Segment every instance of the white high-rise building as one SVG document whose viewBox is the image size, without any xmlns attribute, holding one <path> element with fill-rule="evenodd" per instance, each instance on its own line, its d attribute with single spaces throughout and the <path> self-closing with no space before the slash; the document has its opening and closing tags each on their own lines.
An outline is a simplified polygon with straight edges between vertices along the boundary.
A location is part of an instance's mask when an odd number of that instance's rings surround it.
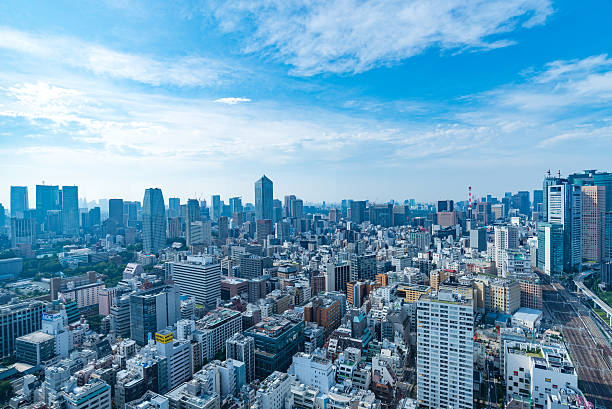
<svg viewBox="0 0 612 409">
<path fill-rule="evenodd" d="M 459 295 L 449 291 L 441 291 L 421 296 L 417 302 L 417 398 L 420 406 L 433 409 L 446 408 L 469 409 L 473 408 L 473 362 L 474 308 L 471 299 L 464 299 Z"/>
<path fill-rule="evenodd" d="M 197 303 L 202 304 L 210 308 L 215 308 L 218 300 L 221 296 L 220 290 L 221 272 L 221 267 L 219 263 L 211 257 L 195 257 L 199 262 L 178 263 L 174 262 L 168 263 L 169 273 L 176 284 L 178 284 L 181 294 L 195 297 Z"/>
<path fill-rule="evenodd" d="M 508 226 L 495 226 L 494 231 L 495 257 L 496 268 L 501 272 L 503 269 L 503 263 L 506 250 L 513 250 L 518 249 L 519 243 L 519 238 L 517 226 L 506 225 Z"/>
<path fill-rule="evenodd" d="M 236 333 L 226 341 L 226 359 L 232 359 L 243 362 L 245 364 L 246 374 L 246 382 L 249 383 L 255 379 L 255 342 L 253 337 L 247 336 L 241 333 Z"/>
</svg>

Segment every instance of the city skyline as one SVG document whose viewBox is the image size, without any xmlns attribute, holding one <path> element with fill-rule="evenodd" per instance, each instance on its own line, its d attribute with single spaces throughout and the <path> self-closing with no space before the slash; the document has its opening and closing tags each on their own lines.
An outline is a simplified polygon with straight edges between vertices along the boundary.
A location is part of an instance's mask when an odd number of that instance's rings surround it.
<svg viewBox="0 0 612 409">
<path fill-rule="evenodd" d="M 227 196 L 242 192 L 250 198 L 252 181 L 265 173 L 273 176 L 280 195 L 295 194 L 312 201 L 337 200 L 349 196 L 385 201 L 403 191 L 420 200 L 436 200 L 438 190 L 458 200 L 470 184 L 479 193 L 536 188 L 544 170 L 561 168 L 562 174 L 587 168 L 605 168 L 609 162 L 612 64 L 606 18 L 612 5 L 598 4 L 599 13 L 570 1 L 515 0 L 480 3 L 390 2 L 330 2 L 325 8 L 319 3 L 283 8 L 260 1 L 237 3 L 146 2 L 134 0 L 74 3 L 69 9 L 43 2 L 6 2 L 0 8 L 0 57 L 4 61 L 0 76 L 0 180 L 4 185 L 49 182 L 81 185 L 84 198 L 122 196 L 136 201 L 144 187 L 159 186 L 170 195 L 185 197 L 217 193 Z M 8 193 L 3 191 L 0 200 L 6 204 Z M 531 187 L 518 185 L 533 180 Z M 336 25 L 338 15 L 346 16 Z"/>
</svg>

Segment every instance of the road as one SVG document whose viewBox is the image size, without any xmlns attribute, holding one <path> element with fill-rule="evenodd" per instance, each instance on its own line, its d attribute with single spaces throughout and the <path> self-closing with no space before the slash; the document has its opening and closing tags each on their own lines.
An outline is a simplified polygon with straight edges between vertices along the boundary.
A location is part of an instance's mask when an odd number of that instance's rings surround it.
<svg viewBox="0 0 612 409">
<path fill-rule="evenodd" d="M 543 288 L 543 301 L 546 315 L 561 327 L 561 331 L 566 345 L 572 358 L 578 375 L 579 385 L 586 397 L 598 407 L 607 408 L 612 408 L 612 351 L 603 335 L 590 316 L 589 310 L 580 302 L 578 298 L 558 283 L 544 283 Z"/>
</svg>

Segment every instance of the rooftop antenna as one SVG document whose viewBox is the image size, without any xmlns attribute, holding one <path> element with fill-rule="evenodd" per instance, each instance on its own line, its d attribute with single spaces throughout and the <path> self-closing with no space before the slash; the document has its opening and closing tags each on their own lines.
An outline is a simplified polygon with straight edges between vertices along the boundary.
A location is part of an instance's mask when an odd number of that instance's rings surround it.
<svg viewBox="0 0 612 409">
<path fill-rule="evenodd" d="M 549 177 L 551 176 L 551 172 L 550 169 L 548 169 L 547 174 L 548 178 Z"/>
<path fill-rule="evenodd" d="M 560 179 L 561 175 L 560 170 L 558 170 L 558 176 Z"/>
</svg>

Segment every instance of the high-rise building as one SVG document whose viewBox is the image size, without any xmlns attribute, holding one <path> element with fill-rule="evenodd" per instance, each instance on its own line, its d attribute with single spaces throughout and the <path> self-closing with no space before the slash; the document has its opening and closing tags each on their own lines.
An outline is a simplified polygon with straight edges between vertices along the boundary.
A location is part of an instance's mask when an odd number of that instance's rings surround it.
<svg viewBox="0 0 612 409">
<path fill-rule="evenodd" d="M 198 262 L 193 262 L 181 263 L 173 262 L 167 263 L 169 274 L 179 287 L 181 294 L 195 297 L 197 303 L 205 305 L 208 309 L 216 307 L 217 300 L 221 297 L 220 291 L 221 271 L 221 267 L 219 263 L 211 257 L 197 257 Z"/>
<path fill-rule="evenodd" d="M 338 291 L 344 293 L 346 292 L 346 284 L 350 279 L 350 264 L 345 261 L 343 262 L 330 262 L 327 266 L 325 274 L 326 291 L 330 292 L 334 291 Z"/>
<path fill-rule="evenodd" d="M 211 218 L 213 221 L 217 221 L 217 219 L 221 216 L 222 210 L 220 195 L 213 195 L 211 198 Z"/>
<path fill-rule="evenodd" d="M 14 353 L 16 348 L 15 343 L 16 338 L 40 330 L 42 325 L 42 315 L 45 308 L 44 302 L 36 301 L 18 303 L 16 304 L 5 305 L 0 307 L 0 358 L 4 359 Z"/>
<path fill-rule="evenodd" d="M 495 226 L 494 230 L 495 248 L 495 261 L 498 271 L 502 270 L 503 259 L 505 251 L 518 249 L 519 243 L 518 229 L 514 226 L 508 225 L 503 226 Z"/>
<path fill-rule="evenodd" d="M 165 206 L 162 191 L 158 188 L 147 188 L 145 192 L 143 203 L 143 226 L 142 230 L 143 238 L 143 251 L 146 253 L 155 253 L 166 246 L 166 229 Z"/>
<path fill-rule="evenodd" d="M 540 222 L 538 225 L 538 239 L 537 262 L 537 268 L 541 271 L 548 275 L 559 274 L 563 274 L 563 265 L 564 257 L 563 246 L 564 238 L 562 224 Z"/>
<path fill-rule="evenodd" d="M 604 251 L 606 199 L 606 190 L 605 186 L 582 186 L 582 255 L 584 260 L 597 263 L 601 262 Z"/>
<path fill-rule="evenodd" d="M 437 204 L 437 212 L 452 212 L 454 209 L 454 204 L 453 200 L 439 200 Z"/>
<path fill-rule="evenodd" d="M 484 228 L 475 228 L 470 230 L 470 248 L 480 251 L 486 251 L 487 245 L 487 230 Z"/>
<path fill-rule="evenodd" d="M 561 183 L 561 179 L 559 177 L 555 177 L 548 175 L 543 182 L 543 186 L 542 193 L 543 191 L 542 206 L 542 214 L 541 218 L 544 222 L 548 221 L 548 197 L 549 187 L 554 185 L 558 185 Z"/>
<path fill-rule="evenodd" d="M 36 185 L 36 218 L 38 223 L 41 224 L 45 223 L 47 216 L 47 212 L 51 210 L 61 210 L 61 200 L 59 186 L 45 185 Z"/>
<path fill-rule="evenodd" d="M 10 217 L 25 218 L 25 212 L 29 209 L 28 194 L 28 190 L 27 186 L 11 186 L 10 191 Z"/>
<path fill-rule="evenodd" d="M 229 220 L 227 216 L 220 216 L 218 219 L 218 237 L 221 243 L 224 243 L 227 238 L 228 238 L 229 234 Z"/>
<path fill-rule="evenodd" d="M 266 219 L 271 220 L 273 219 L 273 182 L 267 177 L 264 174 L 260 179 L 255 182 L 255 206 L 256 220 Z"/>
<path fill-rule="evenodd" d="M 115 222 L 116 226 L 120 227 L 124 225 L 124 203 L 123 199 L 109 199 L 108 203 L 109 205 L 109 219 Z"/>
<path fill-rule="evenodd" d="M 366 209 L 366 201 L 352 201 L 350 204 L 350 221 L 357 224 L 360 224 L 365 221 Z"/>
<path fill-rule="evenodd" d="M 249 383 L 255 379 L 255 342 L 253 337 L 247 336 L 241 333 L 236 333 L 226 341 L 226 359 L 234 359 L 242 362 L 245 364 L 246 372 L 246 382 Z"/>
<path fill-rule="evenodd" d="M 130 296 L 130 310 L 131 338 L 140 345 L 145 345 L 150 337 L 151 337 L 157 332 L 177 322 L 181 318 L 180 307 L 180 296 L 177 286 L 165 285 L 133 293 Z"/>
<path fill-rule="evenodd" d="M 431 408 L 451 408 L 470 409 L 474 407 L 473 396 L 473 362 L 474 310 L 472 300 L 464 299 L 452 292 L 440 291 L 440 292 L 424 295 L 417 301 L 417 399 L 420 407 Z"/>
<path fill-rule="evenodd" d="M 230 210 L 232 214 L 237 213 L 241 213 L 243 210 L 242 201 L 241 197 L 233 197 L 229 199 Z"/>
<path fill-rule="evenodd" d="M 169 198 L 168 207 L 169 217 L 179 217 L 180 215 L 180 206 L 181 206 L 180 202 L 180 198 L 172 197 L 174 198 Z"/>
<path fill-rule="evenodd" d="M 265 243 L 265 242 L 269 235 L 274 235 L 274 229 L 273 225 L 272 220 L 268 219 L 260 219 L 262 220 L 257 220 L 256 225 L 256 239 L 258 243 Z"/>
<path fill-rule="evenodd" d="M 34 245 L 36 243 L 37 231 L 36 220 L 32 218 L 19 218 L 13 217 L 10 222 L 11 224 L 11 246 L 16 247 L 20 244 Z"/>
<path fill-rule="evenodd" d="M 188 199 L 186 207 L 185 228 L 186 226 L 186 246 L 190 247 L 194 244 L 203 244 L 203 242 L 195 241 L 193 240 L 192 225 L 193 222 L 200 221 L 200 205 L 198 199 Z"/>
<path fill-rule="evenodd" d="M 264 319 L 251 328 L 245 331 L 245 335 L 255 338 L 255 354 L 256 378 L 263 378 L 269 375 L 275 370 L 286 371 L 291 364 L 293 355 L 303 349 L 304 339 L 304 320 L 295 318 L 276 315 L 272 315 Z"/>
<path fill-rule="evenodd" d="M 79 235 L 79 221 L 78 198 L 78 186 L 63 186 L 61 191 L 62 199 L 62 213 L 63 233 L 66 235 Z"/>
<path fill-rule="evenodd" d="M 100 207 L 95 207 L 91 209 L 90 209 L 88 213 L 88 222 L 90 227 L 95 226 L 99 226 L 101 223 L 101 214 Z"/>
<path fill-rule="evenodd" d="M 376 254 L 374 253 L 360 255 L 352 254 L 350 260 L 350 281 L 364 280 L 365 279 L 370 280 L 374 280 L 377 272 L 376 263 Z"/>
<path fill-rule="evenodd" d="M 602 257 L 604 261 L 612 261 L 612 211 L 607 211 L 604 217 L 604 252 Z"/>
<path fill-rule="evenodd" d="M 550 223 L 558 224 L 562 225 L 563 237 L 562 251 L 563 255 L 563 266 L 565 270 L 579 269 L 582 262 L 583 253 L 582 244 L 582 194 L 580 186 L 570 184 L 566 181 L 561 180 L 558 184 L 548 186 L 547 202 L 547 215 L 546 220 Z"/>
<path fill-rule="evenodd" d="M 536 211 L 541 211 L 541 209 L 543 202 L 543 190 L 539 189 L 534 189 L 532 194 L 533 196 L 533 210 Z"/>
<path fill-rule="evenodd" d="M 530 195 L 528 191 L 519 191 L 518 193 L 517 191 L 518 201 L 518 207 L 520 214 L 522 214 L 528 216 L 530 215 L 530 210 L 531 206 L 530 199 Z"/>
</svg>

